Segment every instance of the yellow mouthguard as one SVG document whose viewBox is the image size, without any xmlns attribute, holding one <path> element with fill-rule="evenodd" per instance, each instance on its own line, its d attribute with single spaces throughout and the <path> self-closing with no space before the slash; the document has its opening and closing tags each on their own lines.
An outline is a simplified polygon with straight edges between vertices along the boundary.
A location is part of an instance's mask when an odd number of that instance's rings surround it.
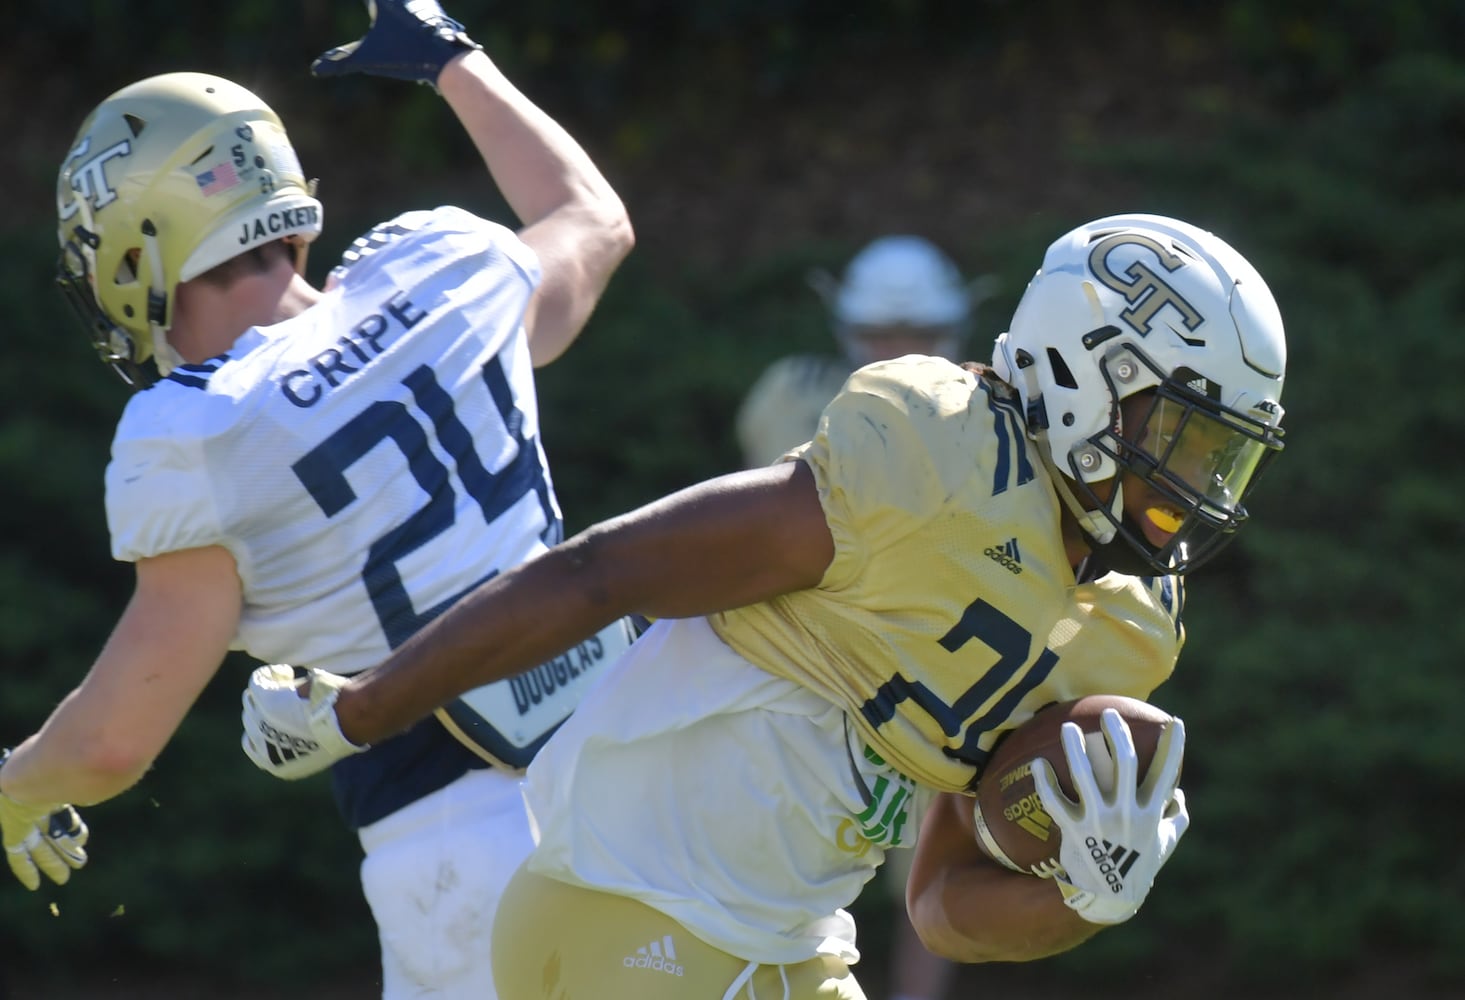
<svg viewBox="0 0 1465 1000">
<path fill-rule="evenodd" d="M 1163 531 L 1174 534 L 1181 527 L 1182 521 L 1166 511 L 1157 507 L 1146 508 L 1145 514 L 1148 520 Z"/>
</svg>

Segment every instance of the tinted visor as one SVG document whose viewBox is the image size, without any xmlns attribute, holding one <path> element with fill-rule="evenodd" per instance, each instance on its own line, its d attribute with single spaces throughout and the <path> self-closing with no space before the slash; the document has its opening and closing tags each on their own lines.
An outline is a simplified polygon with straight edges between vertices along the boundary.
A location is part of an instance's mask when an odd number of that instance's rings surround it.
<svg viewBox="0 0 1465 1000">
<path fill-rule="evenodd" d="M 1270 454 L 1281 448 L 1270 428 L 1226 413 L 1199 409 L 1194 403 L 1159 392 L 1143 424 L 1125 433 L 1132 447 L 1151 467 L 1145 478 L 1155 484 L 1158 479 L 1178 493 L 1193 500 L 1202 513 L 1224 521 L 1241 509 L 1242 500 Z"/>
</svg>

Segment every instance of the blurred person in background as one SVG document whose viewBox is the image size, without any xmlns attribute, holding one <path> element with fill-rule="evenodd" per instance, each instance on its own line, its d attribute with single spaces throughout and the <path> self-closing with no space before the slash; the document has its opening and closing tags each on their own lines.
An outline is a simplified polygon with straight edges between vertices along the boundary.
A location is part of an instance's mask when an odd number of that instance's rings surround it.
<svg viewBox="0 0 1465 1000">
<path fill-rule="evenodd" d="M 735 429 L 746 468 L 768 465 L 790 449 L 812 439 L 820 414 L 853 370 L 872 362 L 914 353 L 961 361 L 977 306 L 990 295 L 996 280 L 987 275 L 966 284 L 951 259 L 932 242 L 919 236 L 895 234 L 874 239 L 849 262 L 841 281 L 821 269 L 810 274 L 810 284 L 828 306 L 839 355 L 797 354 L 776 360 L 755 381 L 737 412 Z"/>
<path fill-rule="evenodd" d="M 351 673 L 377 663 L 466 591 L 561 541 L 562 520 L 540 439 L 534 373 L 573 343 L 634 238 L 622 203 L 578 143 L 519 91 L 435 1 L 375 0 L 368 32 L 316 60 L 317 76 L 361 72 L 435 86 L 462 125 L 522 228 L 515 231 L 452 206 L 406 211 L 355 240 L 321 291 L 303 278 L 306 247 L 321 232 L 323 211 L 276 114 L 255 94 L 219 76 L 180 72 L 147 78 L 110 95 L 83 123 L 58 177 L 60 280 L 104 360 L 135 389 L 115 431 L 105 499 L 114 557 L 136 564 L 135 592 L 87 677 L 0 768 L 0 821 L 12 869 L 34 890 L 37 866 L 58 882 L 84 860 L 85 831 L 59 803 L 95 804 L 124 792 L 148 770 L 230 649 Z M 475 692 L 333 771 L 337 805 L 365 851 L 360 880 L 378 926 L 385 999 L 483 1000 L 495 996 L 488 960 L 497 898 L 533 842 L 518 785 L 521 768 L 572 708 L 595 669 L 629 641 L 625 623 L 614 622 L 577 645 L 566 660 Z"/>
<path fill-rule="evenodd" d="M 1262 276 L 1224 240 L 1181 220 L 1139 214 L 1099 218 L 1051 244 L 987 366 L 911 354 L 859 368 L 824 410 L 814 437 L 771 465 L 714 478 L 597 525 L 475 589 L 373 669 L 350 678 L 274 664 L 255 670 L 244 698 L 244 752 L 280 778 L 300 778 L 367 749 L 471 686 L 514 674 L 621 615 L 642 612 L 657 622 L 609 668 L 529 767 L 524 784 L 538 843 L 505 892 L 494 935 L 495 977 L 511 1000 L 590 996 L 613 1000 L 861 998 L 851 904 L 892 851 L 916 845 L 907 895 L 912 922 L 933 952 L 960 962 L 1026 961 L 1065 951 L 1136 914 L 1190 822 L 1178 780 L 1185 742 L 1183 722 L 1169 724 L 1143 779 L 1129 729 L 1113 709 L 1102 716 L 1104 750 L 1091 760 L 1077 726 L 1065 724 L 1062 743 L 1078 801 L 1066 797 L 1045 760 L 1033 767 L 1037 798 L 1062 835 L 1057 866 L 1025 871 L 979 845 L 971 796 L 997 742 L 1048 704 L 1099 692 L 1145 699 L 1169 677 L 1184 642 L 1182 577 L 1213 558 L 1246 522 L 1249 491 L 1283 445 L 1281 395 L 1287 352 L 1280 313 Z M 1096 765 L 1115 777 L 1102 791 Z"/>
<path fill-rule="evenodd" d="M 820 415 L 855 368 L 912 353 L 961 360 L 978 305 L 990 294 L 994 281 L 988 275 L 967 284 L 950 258 L 931 241 L 916 235 L 890 234 L 871 241 L 848 264 L 840 282 L 825 270 L 813 271 L 809 282 L 829 308 L 839 355 L 798 354 L 776 360 L 760 375 L 740 406 L 736 419 L 737 437 L 746 468 L 768 465 L 814 436 Z M 890 960 L 890 1000 L 942 1000 L 954 974 L 954 964 L 927 951 L 912 927 L 904 901 L 912 851 L 894 851 L 874 889 L 888 893 L 894 918 Z"/>
</svg>

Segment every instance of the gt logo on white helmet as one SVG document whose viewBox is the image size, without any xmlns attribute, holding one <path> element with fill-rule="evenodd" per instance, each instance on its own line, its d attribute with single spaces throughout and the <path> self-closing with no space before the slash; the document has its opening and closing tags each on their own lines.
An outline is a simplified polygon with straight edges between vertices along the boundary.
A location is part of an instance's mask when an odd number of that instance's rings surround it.
<svg viewBox="0 0 1465 1000">
<path fill-rule="evenodd" d="M 88 199 L 94 212 L 118 199 L 118 194 L 108 183 L 104 166 L 109 160 L 129 155 L 132 151 L 130 139 L 123 139 L 92 157 L 71 172 L 71 189 L 83 198 Z M 87 136 L 68 154 L 67 163 L 86 155 L 91 145 L 91 137 Z M 64 222 L 79 210 L 79 204 L 73 200 L 59 207 L 60 218 Z"/>
<path fill-rule="evenodd" d="M 1123 275 L 1117 274 L 1108 266 L 1108 256 L 1118 247 L 1129 245 L 1139 246 L 1153 252 L 1160 266 L 1168 272 L 1174 272 L 1185 266 L 1186 261 L 1149 236 L 1132 233 L 1119 233 L 1102 240 L 1090 250 L 1088 261 L 1089 268 L 1101 283 L 1123 296 L 1131 306 L 1119 314 L 1142 338 L 1150 333 L 1155 315 L 1167 305 L 1173 306 L 1180 315 L 1187 330 L 1195 331 L 1204 321 L 1204 317 L 1179 292 L 1152 269 L 1139 261 L 1131 262 L 1124 270 Z M 1185 339 L 1194 346 L 1202 346 L 1204 342 Z"/>
</svg>

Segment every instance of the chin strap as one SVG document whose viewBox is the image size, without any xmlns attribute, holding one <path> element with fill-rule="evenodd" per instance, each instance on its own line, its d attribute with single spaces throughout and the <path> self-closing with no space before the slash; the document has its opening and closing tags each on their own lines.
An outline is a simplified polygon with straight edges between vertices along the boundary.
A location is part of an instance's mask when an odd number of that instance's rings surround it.
<svg viewBox="0 0 1465 1000">
<path fill-rule="evenodd" d="M 168 308 L 167 292 L 163 286 L 163 262 L 158 242 L 156 229 L 150 219 L 144 219 L 141 229 L 151 275 L 147 311 L 152 343 L 152 356 L 160 376 L 167 377 L 173 369 L 184 364 L 184 360 L 171 346 L 167 338 L 167 328 L 165 324 Z"/>
<path fill-rule="evenodd" d="M 1009 361 L 1008 366 L 1012 375 L 1024 379 L 1026 392 L 1021 395 L 1028 403 L 1025 424 L 1036 445 L 1036 451 L 1065 507 L 1089 540 L 1102 545 L 1112 541 L 1117 532 L 1116 524 L 1123 507 L 1122 487 L 1116 472 L 1114 492 L 1107 511 L 1113 518 L 1106 516 L 1103 507 L 1092 511 L 1087 509 L 1070 488 L 1068 477 L 1056 464 L 1052 456 L 1052 447 L 1047 434 L 1046 410 L 1031 359 L 1024 363 L 1019 359 Z"/>
<path fill-rule="evenodd" d="M 1113 495 L 1106 509 L 1103 505 L 1093 510 L 1086 509 L 1069 484 L 1068 476 L 1051 459 L 1051 449 L 1044 431 L 1038 431 L 1035 436 L 1038 444 L 1038 454 L 1052 481 L 1055 490 L 1086 536 L 1092 541 L 1102 545 L 1111 542 L 1117 533 L 1116 523 L 1123 509 L 1123 495 L 1122 486 L 1116 475 Z"/>
<path fill-rule="evenodd" d="M 1087 537 L 1093 542 L 1103 545 L 1113 540 L 1117 532 L 1116 525 L 1123 509 L 1123 496 L 1122 485 L 1116 472 L 1113 493 L 1106 512 L 1103 506 L 1091 511 L 1086 508 L 1070 487 L 1068 475 L 1058 467 L 1052 456 L 1052 447 L 1046 432 L 1046 419 L 1033 419 L 1034 406 L 1030 406 L 1027 426 L 1036 445 L 1036 451 L 1065 507 Z M 1041 395 L 1031 365 L 1011 366 L 1027 383 L 1027 400 L 1041 401 Z"/>
</svg>

